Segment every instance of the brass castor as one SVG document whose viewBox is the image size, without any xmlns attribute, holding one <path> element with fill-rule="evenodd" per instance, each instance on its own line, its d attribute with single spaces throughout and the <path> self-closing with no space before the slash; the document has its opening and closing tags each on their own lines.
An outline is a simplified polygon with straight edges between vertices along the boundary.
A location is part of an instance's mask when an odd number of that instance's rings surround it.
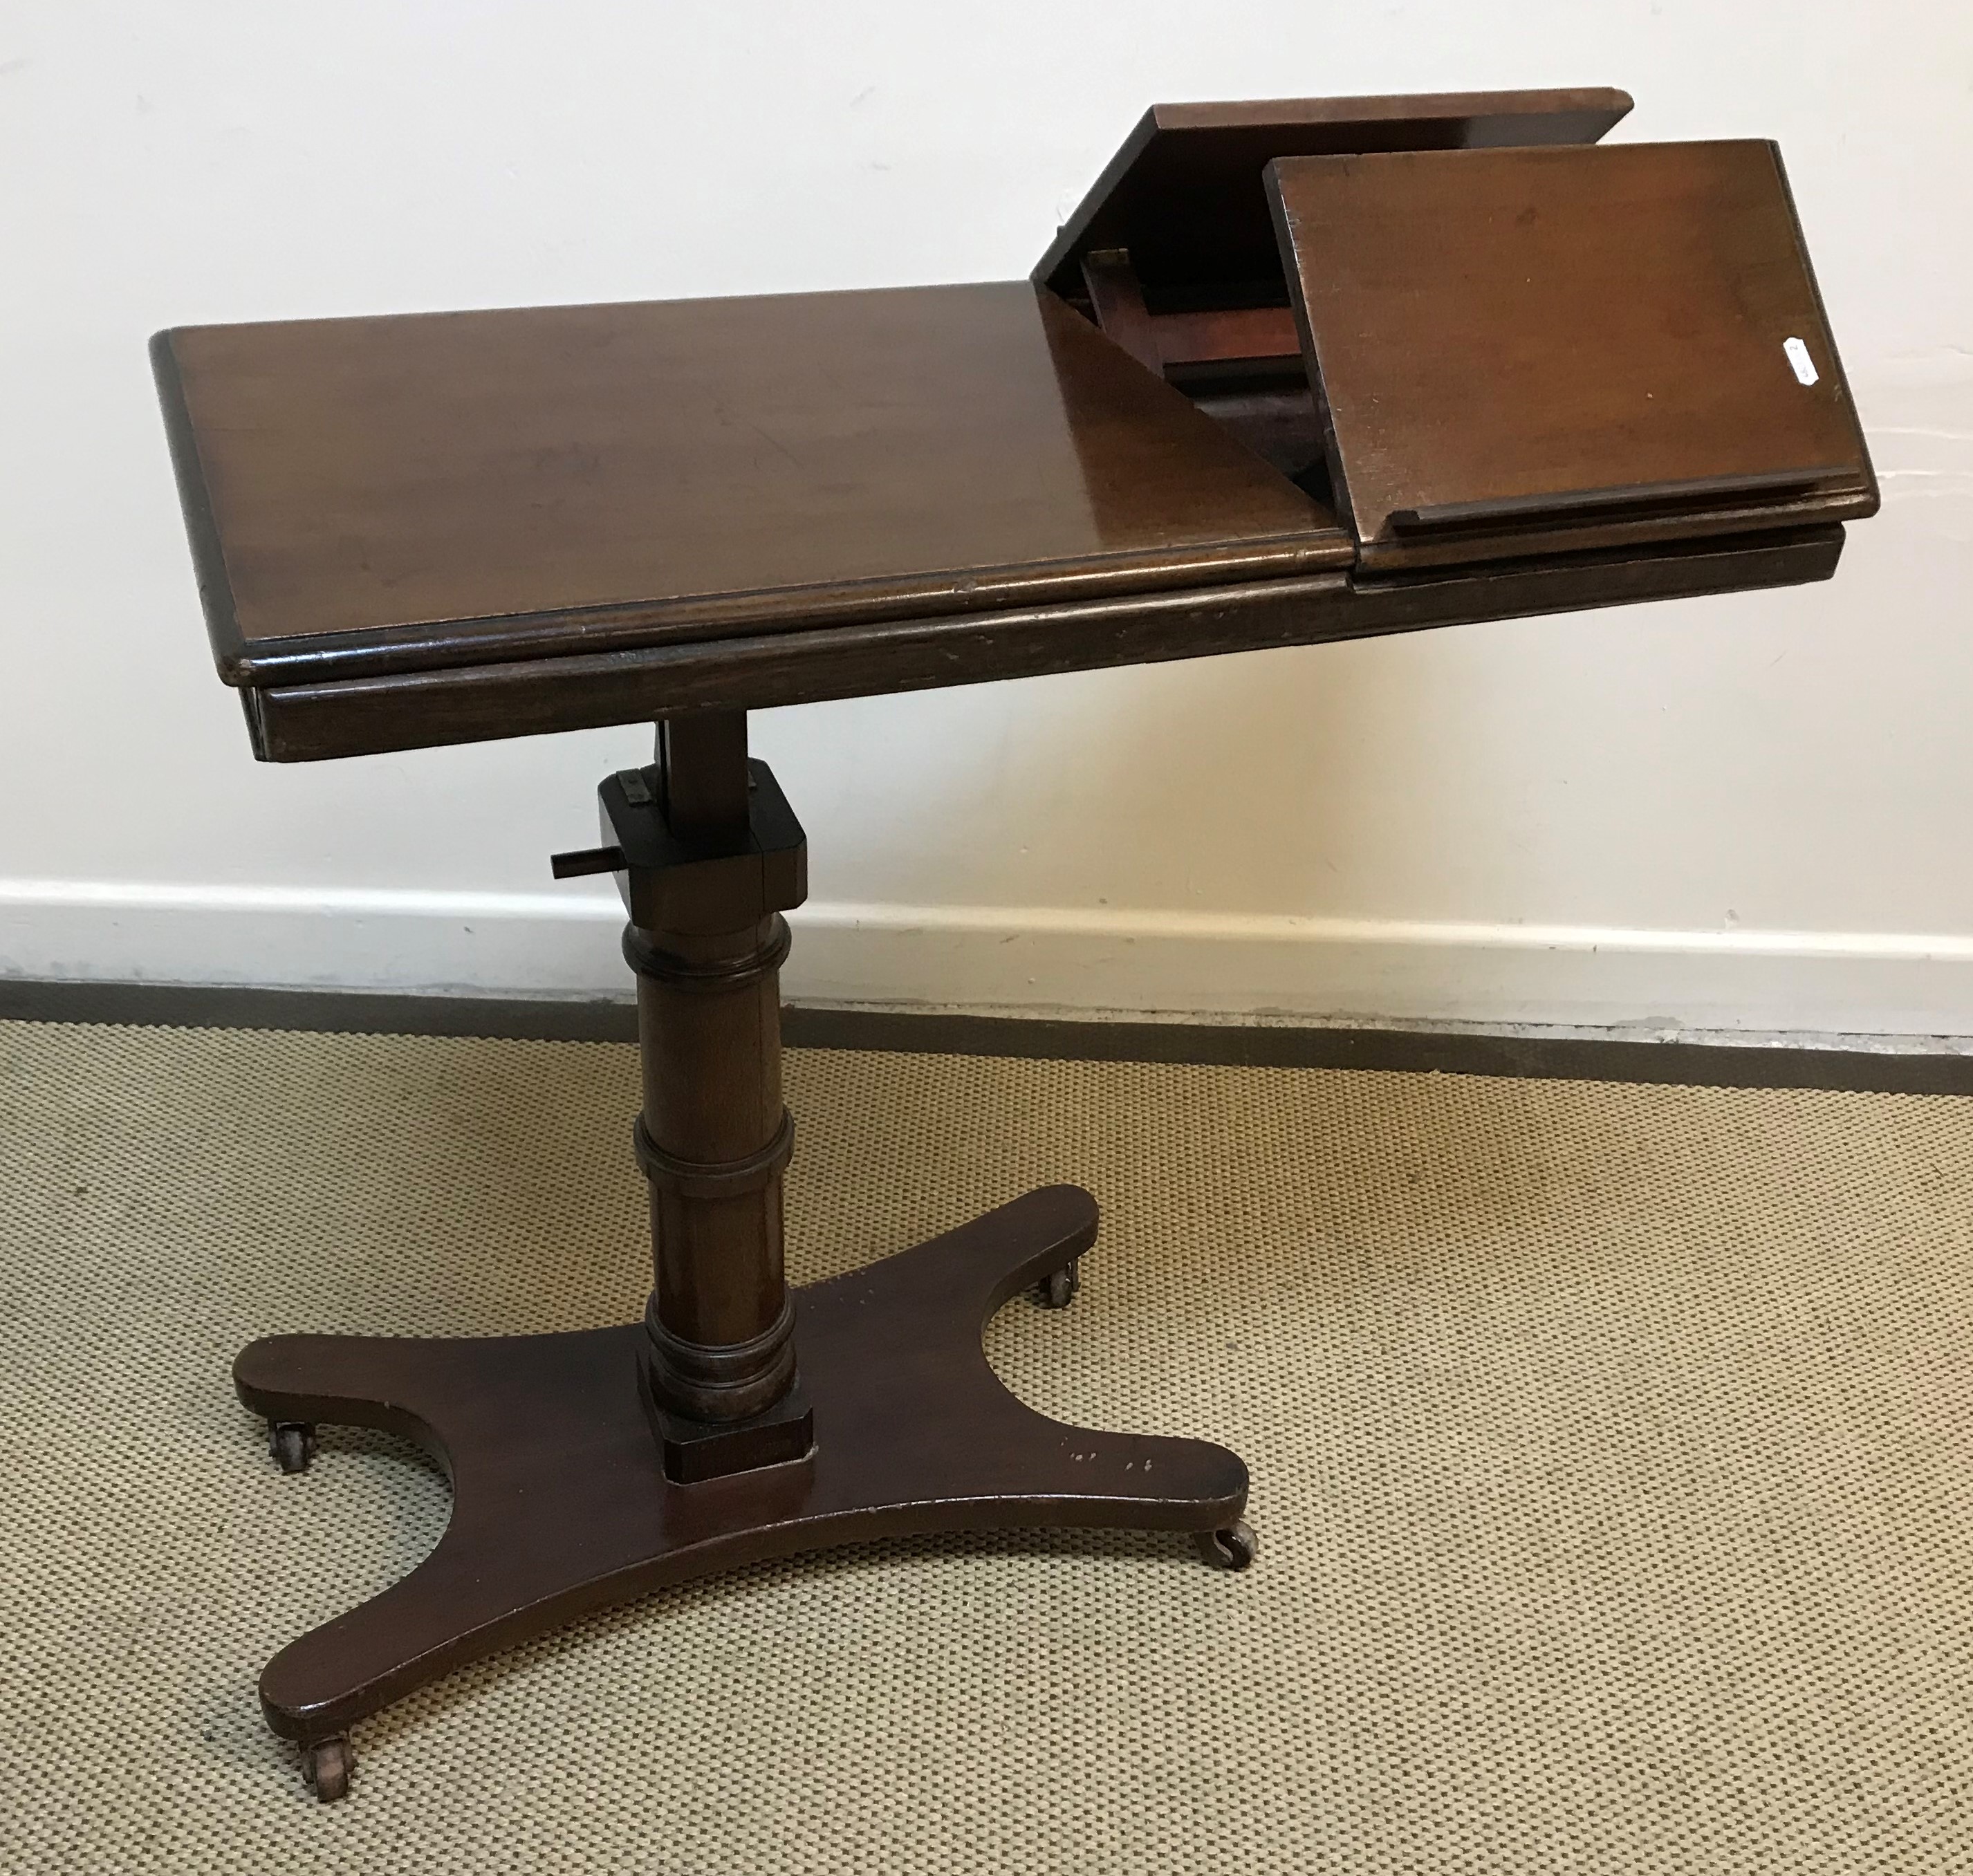
<svg viewBox="0 0 1973 1876">
<path fill-rule="evenodd" d="M 1033 1293 L 1036 1302 L 1045 1309 L 1058 1309 L 1066 1307 L 1079 1290 L 1079 1257 L 1072 1259 L 1065 1267 L 1053 1273 L 1036 1286 Z"/>
<path fill-rule="evenodd" d="M 345 1736 L 338 1736 L 302 1747 L 302 1770 L 304 1783 L 312 1788 L 319 1801 L 324 1802 L 338 1802 L 346 1796 L 355 1760 L 349 1741 Z"/>
<path fill-rule="evenodd" d="M 316 1428 L 302 1422 L 269 1422 L 270 1453 L 283 1473 L 292 1475 L 307 1471 L 316 1449 Z"/>
<path fill-rule="evenodd" d="M 1257 1534 L 1243 1520 L 1225 1529 L 1194 1534 L 1193 1543 L 1203 1560 L 1217 1567 L 1236 1570 L 1248 1568 L 1258 1552 Z"/>
</svg>

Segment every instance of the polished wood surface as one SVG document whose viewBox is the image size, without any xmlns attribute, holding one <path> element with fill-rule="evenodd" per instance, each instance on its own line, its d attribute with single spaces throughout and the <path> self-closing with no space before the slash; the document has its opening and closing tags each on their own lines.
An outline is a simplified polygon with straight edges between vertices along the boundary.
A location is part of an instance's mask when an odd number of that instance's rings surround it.
<svg viewBox="0 0 1973 1876">
<path fill-rule="evenodd" d="M 1576 91 L 1157 108 L 1094 195 L 1217 228 L 1268 208 L 1257 152 L 1277 159 L 1271 178 L 1302 307 L 1227 301 L 1229 249 L 1174 235 L 1173 302 L 1153 309 L 1133 255 L 1081 243 L 1074 289 L 1111 316 L 1116 343 L 1050 291 L 1020 283 L 179 329 L 153 346 L 221 675 L 241 688 L 257 754 L 299 760 L 1198 655 L 1827 576 L 1840 544 L 1828 523 L 1870 511 L 1876 497 L 1773 156 L 1766 145 L 1486 148 L 1510 141 L 1595 137 L 1628 106 L 1621 93 Z M 1458 145 L 1343 159 L 1278 156 L 1294 139 Z M 1821 383 L 1798 386 L 1776 349 L 1785 335 L 1811 346 Z M 1438 567 L 1471 569 L 1408 590 L 1386 582 Z"/>
<path fill-rule="evenodd" d="M 179 328 L 154 345 L 216 649 L 229 680 L 253 684 L 304 666 L 315 675 L 427 668 L 790 627 L 1199 584 L 1348 564 L 1353 551 L 1333 518 L 1055 299 L 1022 282 L 973 286 Z"/>
<path fill-rule="evenodd" d="M 1467 149 L 1500 145 L 1594 142 L 1632 107 L 1628 94 L 1608 87 L 1157 105 L 1146 113 L 1049 246 L 1033 276 L 1067 299 L 1081 296 L 1080 260 L 1091 250 L 1124 250 L 1149 293 L 1223 304 L 1258 282 L 1280 289 L 1283 272 L 1261 181 L 1266 164 L 1280 156 L 1404 149 Z"/>
<path fill-rule="evenodd" d="M 276 1423 L 376 1426 L 419 1441 L 447 1467 L 454 1502 L 447 1531 L 424 1561 L 379 1596 L 288 1645 L 268 1665 L 260 1683 L 263 1708 L 275 1732 L 305 1743 L 324 1740 L 453 1668 L 552 1629 L 583 1613 L 764 1557 L 899 1534 L 1013 1527 L 1128 1527 L 1206 1534 L 1233 1525 L 1244 1508 L 1248 1478 L 1236 1455 L 1205 1441 L 1085 1430 L 1043 1417 L 1006 1391 L 981 1352 L 980 1329 L 1000 1306 L 1085 1252 L 1097 1234 L 1095 1201 L 1077 1188 L 1036 1191 L 921 1246 L 796 1293 L 797 1334 L 817 1434 L 808 1458 L 684 1485 L 667 1478 L 639 1400 L 642 1331 L 633 1326 L 537 1336 L 453 1340 L 284 1335 L 251 1345 L 235 1364 L 235 1385 L 246 1406 Z"/>
<path fill-rule="evenodd" d="M 1366 570 L 1472 562 L 1862 517 L 1878 499 L 1863 441 L 1807 260 L 1776 151 L 1765 142 L 1732 142 L 1284 159 L 1268 172 L 1318 394 L 1327 404 L 1330 485 L 1360 540 Z M 1804 348 L 1816 381 L 1804 384 L 1790 361 L 1790 341 Z"/>
</svg>

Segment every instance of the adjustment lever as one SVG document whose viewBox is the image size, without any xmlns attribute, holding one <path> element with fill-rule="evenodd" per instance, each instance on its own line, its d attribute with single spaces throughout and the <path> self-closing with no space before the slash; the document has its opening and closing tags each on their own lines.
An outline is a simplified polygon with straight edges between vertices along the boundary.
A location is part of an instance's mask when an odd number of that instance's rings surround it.
<svg viewBox="0 0 1973 1876">
<path fill-rule="evenodd" d="M 558 880 L 592 874 L 613 873 L 626 869 L 628 861 L 620 845 L 612 845 L 552 855 L 551 862 L 553 877 Z"/>
</svg>

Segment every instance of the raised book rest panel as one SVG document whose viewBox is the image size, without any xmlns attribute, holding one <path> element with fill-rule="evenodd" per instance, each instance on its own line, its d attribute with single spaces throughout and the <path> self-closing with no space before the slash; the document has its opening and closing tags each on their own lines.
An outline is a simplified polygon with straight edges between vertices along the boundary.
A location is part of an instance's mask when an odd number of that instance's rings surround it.
<svg viewBox="0 0 1973 1876">
<path fill-rule="evenodd" d="M 1876 485 L 1773 145 L 1746 141 L 1288 159 L 1268 175 L 1324 429 L 1330 490 L 1369 572 L 1461 564 L 1846 521 L 1875 511 Z"/>
</svg>

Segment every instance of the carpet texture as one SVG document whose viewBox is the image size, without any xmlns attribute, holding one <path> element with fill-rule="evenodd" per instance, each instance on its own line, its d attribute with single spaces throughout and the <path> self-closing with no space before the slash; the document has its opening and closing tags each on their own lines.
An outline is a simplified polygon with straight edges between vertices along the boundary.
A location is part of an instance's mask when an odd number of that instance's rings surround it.
<svg viewBox="0 0 1973 1876">
<path fill-rule="evenodd" d="M 311 1473 L 282 1477 L 227 1380 L 237 1345 L 277 1330 L 505 1334 L 630 1319 L 648 1285 L 642 1190 L 628 1147 L 636 1060 L 619 1045 L 14 1025 L 0 1024 L 0 1865 L 6 1871 L 669 1872 L 1966 1871 L 1973 1859 L 1973 1103 L 1945 1098 L 814 1052 L 790 1054 L 790 1263 L 797 1281 L 843 1272 L 1047 1180 L 1088 1184 L 1107 1216 L 1071 1310 L 1009 1304 L 988 1332 L 994 1365 L 1024 1399 L 1071 1421 L 1221 1439 L 1248 1458 L 1262 1555 L 1244 1576 L 1209 1570 L 1170 1538 L 1066 1534 L 898 1542 L 768 1566 L 648 1599 L 455 1677 L 361 1727 L 351 1799 L 318 1806 L 257 1715 L 254 1676 L 285 1640 L 388 1583 L 435 1542 L 447 1512 L 441 1476 L 399 1442 L 326 1428 Z"/>
</svg>

